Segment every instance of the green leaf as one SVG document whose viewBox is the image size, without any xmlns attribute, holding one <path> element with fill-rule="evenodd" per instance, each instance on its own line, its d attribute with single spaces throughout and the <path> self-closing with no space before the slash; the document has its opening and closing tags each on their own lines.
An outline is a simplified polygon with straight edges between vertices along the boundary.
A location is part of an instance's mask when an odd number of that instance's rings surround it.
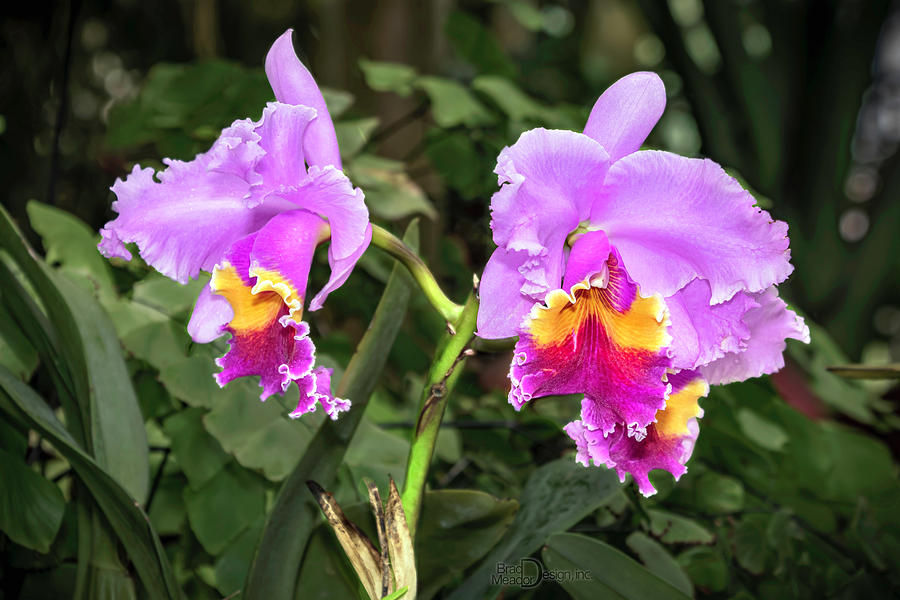
<svg viewBox="0 0 900 600">
<path fill-rule="evenodd" d="M 345 464 L 351 467 L 354 481 L 361 481 L 365 478 L 373 479 L 380 488 L 387 489 L 390 476 L 396 474 L 401 478 L 396 482 L 402 485 L 404 472 L 409 451 L 409 441 L 376 425 L 364 417 L 346 451 Z"/>
<path fill-rule="evenodd" d="M 155 309 L 161 313 L 170 316 L 189 310 L 193 307 L 203 287 L 207 284 L 209 276 L 202 272 L 197 279 L 190 280 L 187 284 L 181 284 L 160 274 L 153 272 L 134 284 L 132 295 L 133 302 Z"/>
<path fill-rule="evenodd" d="M 511 81 L 503 77 L 488 75 L 484 75 L 476 78 L 472 83 L 472 88 L 484 94 L 489 98 L 514 121 L 520 121 L 529 120 L 540 121 L 545 117 L 546 109 L 540 104 L 527 95 Z"/>
<path fill-rule="evenodd" d="M 195 489 L 189 488 L 184 490 L 184 499 L 191 528 L 206 551 L 216 556 L 241 532 L 264 513 L 265 496 L 264 489 L 250 474 L 238 469 L 229 467 L 218 471 L 216 475 L 199 488 Z"/>
<path fill-rule="evenodd" d="M 391 221 L 398 220 L 417 214 L 421 214 L 436 222 L 438 216 L 437 212 L 425 193 L 404 171 L 404 163 L 366 154 L 357 157 L 347 168 L 354 183 L 365 190 L 365 202 L 375 216 Z"/>
<path fill-rule="evenodd" d="M 756 575 L 761 575 L 765 570 L 766 558 L 769 552 L 767 542 L 768 525 L 771 519 L 768 515 L 752 514 L 743 517 L 735 528 L 732 541 L 737 562 L 748 571 Z"/>
<path fill-rule="evenodd" d="M 246 596 L 280 600 L 293 599 L 303 552 L 313 528 L 320 520 L 318 507 L 306 488 L 306 480 L 314 480 L 324 487 L 331 487 L 349 444 L 363 415 L 366 405 L 404 318 L 412 286 L 411 278 L 400 265 L 396 265 L 373 318 L 338 386 L 337 395 L 352 400 L 353 409 L 336 421 L 328 420 L 321 426 L 305 451 L 299 463 L 280 489 L 258 544 L 245 589 Z M 404 240 L 411 247 L 416 248 L 418 231 L 413 223 Z"/>
<path fill-rule="evenodd" d="M 379 120 L 375 117 L 364 118 L 344 121 L 335 123 L 335 130 L 338 140 L 341 156 L 345 160 L 355 156 L 365 146 L 372 134 L 378 126 Z"/>
<path fill-rule="evenodd" d="M 13 317 L 0 300 L 0 365 L 4 366 L 24 380 L 28 380 L 37 368 L 39 360 L 37 351 Z"/>
<path fill-rule="evenodd" d="M 42 553 L 47 553 L 61 525 L 65 509 L 65 502 L 58 487 L 28 467 L 23 459 L 4 450 L 0 451 L 0 529 L 14 542 Z"/>
<path fill-rule="evenodd" d="M 450 597 L 455 598 L 481 598 L 490 595 L 489 590 L 497 588 L 491 584 L 491 575 L 498 563 L 515 563 L 538 549 L 552 534 L 566 530 L 605 503 L 619 488 L 618 478 L 612 471 L 598 468 L 585 468 L 570 457 L 566 457 L 541 466 L 528 479 L 520 497 L 520 507 L 507 533 L 481 565 Z"/>
<path fill-rule="evenodd" d="M 484 106 L 468 89 L 458 82 L 448 79 L 431 76 L 423 76 L 416 79 L 415 86 L 423 90 L 428 96 L 431 102 L 431 111 L 435 121 L 441 128 L 449 128 L 461 125 L 476 127 L 489 124 L 494 121 L 494 117 Z"/>
<path fill-rule="evenodd" d="M 160 369 L 159 379 L 171 395 L 193 407 L 212 408 L 221 397 L 225 394 L 215 381 L 214 374 L 218 370 L 212 357 L 201 355 L 195 355 L 188 357 L 181 357 L 176 362 L 172 362 Z"/>
<path fill-rule="evenodd" d="M 704 588 L 714 592 L 723 590 L 728 586 L 729 578 L 729 565 L 718 551 L 713 548 L 701 546 L 689 549 L 679 555 L 677 560 L 696 586 L 700 588 Z"/>
<path fill-rule="evenodd" d="M 75 216 L 60 209 L 33 200 L 28 203 L 26 208 L 32 228 L 40 235 L 46 253 L 45 259 L 48 264 L 59 264 L 62 269 L 84 281 L 89 281 L 100 293 L 109 294 L 114 291 L 112 276 L 108 263 L 97 250 L 97 234 Z"/>
<path fill-rule="evenodd" d="M 551 536 L 542 554 L 547 569 L 556 572 L 563 571 L 557 580 L 564 589 L 575 598 L 623 598 L 629 600 L 643 600 L 651 598 L 655 600 L 677 599 L 682 600 L 690 597 L 672 585 L 660 578 L 620 551 L 598 540 L 583 535 L 562 533 Z M 578 580 L 579 572 L 583 578 Z"/>
<path fill-rule="evenodd" d="M 501 500 L 478 490 L 439 490 L 426 492 L 415 544 L 415 551 L 420 588 L 416 597 L 421 600 L 431 598 L 447 583 L 462 574 L 467 568 L 485 555 L 500 539 L 508 529 L 518 508 L 518 502 L 510 499 Z"/>
<path fill-rule="evenodd" d="M 632 551 L 638 555 L 641 561 L 650 571 L 688 596 L 693 596 L 693 587 L 689 578 L 677 562 L 661 544 L 640 532 L 634 532 L 626 538 L 626 544 Z"/>
<path fill-rule="evenodd" d="M 785 430 L 773 422 L 748 409 L 740 409 L 735 415 L 743 433 L 752 441 L 769 450 L 776 451 L 781 451 L 787 442 L 789 438 Z"/>
<path fill-rule="evenodd" d="M 492 33 L 478 20 L 460 11 L 453 11 L 447 19 L 445 27 L 445 32 L 448 39 L 459 56 L 477 68 L 480 73 L 488 73 L 514 79 L 517 73 L 514 63 L 508 58 Z"/>
<path fill-rule="evenodd" d="M 214 563 L 216 587 L 223 595 L 228 596 L 240 591 L 246 578 L 257 542 L 265 523 L 261 514 L 258 519 L 246 529 L 225 548 Z"/>
<path fill-rule="evenodd" d="M 708 544 L 714 542 L 715 536 L 695 521 L 679 515 L 652 509 L 647 511 L 650 518 L 649 529 L 650 533 L 661 541 L 668 544 Z"/>
<path fill-rule="evenodd" d="M 319 86 L 330 115 L 333 120 L 337 119 L 348 110 L 355 100 L 354 95 L 347 91 L 323 86 Z"/>
<path fill-rule="evenodd" d="M 95 461 L 80 447 L 42 399 L 36 393 L 0 366 L 0 387 L 4 392 L 0 397 L 0 408 L 5 412 L 25 421 L 51 443 L 69 462 L 103 512 L 110 525 L 123 545 L 143 584 L 149 597 L 179 599 L 180 595 L 177 583 L 164 551 L 146 515 L 140 507 L 118 483 L 101 469 Z"/>
<path fill-rule="evenodd" d="M 190 408 L 178 412 L 167 418 L 163 424 L 163 429 L 171 441 L 171 450 L 179 466 L 187 478 L 192 488 L 198 489 L 221 470 L 229 460 L 229 456 L 223 451 L 220 445 L 203 427 L 202 418 L 205 410 L 196 408 Z"/>
<path fill-rule="evenodd" d="M 412 93 L 412 85 L 417 76 L 415 68 L 409 65 L 397 63 L 374 61 L 363 58 L 358 61 L 367 85 L 373 90 L 383 92 L 392 92 L 402 96 L 407 96 Z"/>
</svg>

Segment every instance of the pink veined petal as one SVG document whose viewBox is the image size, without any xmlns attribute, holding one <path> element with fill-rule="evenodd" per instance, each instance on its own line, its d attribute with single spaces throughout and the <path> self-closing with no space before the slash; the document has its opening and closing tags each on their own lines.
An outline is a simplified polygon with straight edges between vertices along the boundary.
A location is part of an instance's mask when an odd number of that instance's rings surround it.
<svg viewBox="0 0 900 600">
<path fill-rule="evenodd" d="M 245 120 L 236 122 L 225 130 L 209 151 L 188 162 L 165 159 L 168 168 L 158 173 L 158 182 L 152 169 L 136 166 L 125 180 L 118 179 L 111 189 L 118 196 L 112 207 L 119 215 L 101 230 L 100 250 L 105 256 L 132 257 L 123 244 L 135 242 L 143 259 L 164 275 L 183 283 L 197 276 L 200 270 L 211 270 L 232 243 L 259 228 L 284 208 L 284 202 L 270 202 L 261 206 L 259 196 L 263 181 L 255 168 L 265 153 L 259 145 L 259 137 L 252 122 Z"/>
<path fill-rule="evenodd" d="M 305 210 L 294 210 L 278 214 L 258 232 L 250 252 L 248 272 L 253 284 L 251 293 L 273 292 L 280 296 L 290 315 L 297 322 L 301 321 L 309 271 L 316 246 L 327 238 L 329 229 L 327 224 L 320 216 Z"/>
<path fill-rule="evenodd" d="M 259 146 L 266 152 L 257 165 L 257 170 L 263 178 L 267 190 L 277 189 L 283 186 L 295 185 L 307 177 L 303 145 L 304 136 L 316 118 L 316 111 L 308 107 L 271 102 L 265 107 L 261 120 L 255 124 L 255 131 L 259 137 Z"/>
<path fill-rule="evenodd" d="M 477 316 L 477 336 L 487 339 L 496 339 L 516 336 L 520 325 L 535 303 L 533 299 L 521 293 L 525 280 L 519 269 L 524 261 L 528 259 L 527 253 L 510 251 L 500 247 L 495 250 L 486 265 L 479 284 L 479 293 L 480 303 Z"/>
<path fill-rule="evenodd" d="M 731 352 L 703 367 L 701 371 L 711 384 L 725 384 L 776 372 L 785 366 L 783 354 L 786 348 L 786 339 L 791 338 L 809 344 L 810 335 L 804 319 L 788 308 L 785 302 L 779 297 L 776 289 L 772 287 L 765 291 L 754 295 L 754 299 L 759 305 L 747 311 L 743 317 L 743 322 L 749 330 L 749 335 L 742 348 L 735 352 Z"/>
<path fill-rule="evenodd" d="M 786 223 L 772 220 L 768 213 L 754 206 L 755 199 L 717 164 L 707 159 L 691 159 L 660 151 L 639 151 L 620 159 L 610 169 L 604 186 L 591 211 L 591 224 L 605 231 L 612 245 L 619 250 L 629 274 L 645 293 L 658 293 L 665 297 L 670 296 L 698 276 L 710 282 L 711 304 L 721 304 L 739 291 L 759 292 L 785 279 L 791 272 Z"/>
<path fill-rule="evenodd" d="M 343 172 L 333 167 L 320 168 L 314 166 L 309 169 L 307 177 L 296 186 L 282 188 L 276 194 L 299 207 L 315 213 L 327 219 L 331 229 L 331 240 L 328 251 L 332 272 L 330 280 L 310 304 L 310 310 L 317 310 L 329 293 L 338 287 L 349 275 L 350 271 L 371 241 L 371 229 L 362 191 L 354 187 Z"/>
<path fill-rule="evenodd" d="M 596 465 L 615 469 L 622 482 L 630 473 L 643 496 L 654 495 L 656 491 L 649 479 L 649 473 L 656 468 L 669 471 L 677 481 L 687 470 L 686 463 L 692 453 L 699 432 L 698 419 L 704 414 L 698 403 L 699 398 L 707 395 L 710 386 L 694 371 L 683 371 L 669 376 L 671 391 L 664 408 L 658 411 L 654 422 L 647 427 L 645 434 L 636 435 L 620 425 L 607 435 L 596 429 L 592 429 L 581 420 L 574 421 L 564 428 L 567 433 L 576 443 L 577 449 L 576 460 L 587 467 L 591 460 Z"/>
<path fill-rule="evenodd" d="M 294 51 L 292 40 L 292 30 L 288 29 L 273 44 L 266 58 L 265 71 L 278 101 L 287 104 L 308 106 L 315 109 L 317 115 L 308 128 L 303 143 L 304 152 L 308 164 L 323 167 L 330 165 L 340 169 L 342 165 L 334 127 L 323 97 L 313 77 L 297 57 Z"/>
<path fill-rule="evenodd" d="M 605 273 L 607 261 L 610 251 L 610 246 L 604 231 L 591 231 L 581 235 L 572 246 L 566 265 L 562 289 L 569 290 L 574 285 L 592 277 L 597 274 Z"/>
<path fill-rule="evenodd" d="M 668 318 L 664 303 L 658 296 L 642 298 L 613 253 L 608 264 L 609 277 L 607 287 L 601 288 L 582 283 L 573 286 L 568 294 L 561 289 L 548 293 L 544 305 L 536 305 L 521 326 L 509 374 L 511 385 L 509 400 L 517 410 L 533 398 L 560 394 L 583 393 L 582 418 L 586 427 L 608 433 L 618 424 L 626 424 L 630 432 L 642 432 L 664 405 L 668 389 L 665 377 L 671 362 L 668 356 Z"/>
<path fill-rule="evenodd" d="M 623 77 L 617 81 L 602 94 L 594 105 L 583 133 L 596 140 L 605 148 L 613 163 L 622 157 L 638 150 L 663 113 L 666 103 L 666 94 L 664 85 L 659 76 L 651 72 L 637 72 Z"/>
<path fill-rule="evenodd" d="M 234 312 L 225 298 L 212 292 L 208 284 L 201 290 L 186 329 L 195 343 L 207 343 L 216 339 L 225 333 L 227 324 L 234 318 Z"/>
<path fill-rule="evenodd" d="M 525 251 L 532 258 L 519 267 L 526 281 L 522 291 L 538 301 L 548 291 L 559 287 L 562 275 L 565 239 L 589 214 L 591 203 L 601 187 L 609 165 L 608 155 L 602 146 L 587 136 L 573 132 L 538 128 L 523 133 L 515 144 L 500 153 L 496 170 L 502 188 L 493 195 L 491 204 L 493 240 L 508 251 Z"/>
<path fill-rule="evenodd" d="M 695 369 L 722 357 L 727 353 L 741 351 L 750 335 L 749 328 L 742 319 L 748 311 L 759 306 L 753 295 L 738 291 L 731 299 L 720 304 L 710 305 L 711 290 L 708 281 L 696 279 L 665 300 L 669 311 L 672 325 L 670 330 L 673 340 L 671 348 L 674 368 L 679 369 Z"/>
</svg>

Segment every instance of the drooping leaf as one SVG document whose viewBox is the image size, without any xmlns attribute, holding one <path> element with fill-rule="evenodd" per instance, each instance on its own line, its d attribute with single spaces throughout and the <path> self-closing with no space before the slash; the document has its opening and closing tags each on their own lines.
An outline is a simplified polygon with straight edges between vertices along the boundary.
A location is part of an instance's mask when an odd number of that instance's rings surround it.
<svg viewBox="0 0 900 600">
<path fill-rule="evenodd" d="M 550 537 L 542 555 L 548 569 L 569 572 L 570 576 L 560 578 L 559 584 L 575 598 L 623 598 L 629 600 L 642 600 L 650 598 L 661 600 L 683 600 L 690 598 L 685 593 L 659 577 L 620 551 L 600 541 L 583 535 L 560 533 Z M 583 578 L 578 578 L 580 572 Z"/>
<path fill-rule="evenodd" d="M 418 75 L 415 68 L 406 64 L 368 60 L 364 58 L 359 60 L 359 65 L 363 73 L 367 85 L 375 91 L 396 93 L 401 96 L 407 96 L 412 93 L 412 84 Z"/>
<path fill-rule="evenodd" d="M 626 539 L 626 544 L 640 559 L 647 569 L 688 596 L 693 596 L 693 587 L 690 580 L 676 561 L 662 545 L 644 534 L 636 531 L 630 534 Z"/>
<path fill-rule="evenodd" d="M 4 450 L 0 451 L 0 529 L 14 542 L 42 553 L 48 552 L 62 522 L 66 503 L 58 487 L 27 466 L 24 459 Z"/>
<path fill-rule="evenodd" d="M 25 380 L 29 379 L 37 367 L 39 362 L 38 353 L 21 328 L 4 306 L 0 299 L 0 363 L 18 376 Z"/>
<path fill-rule="evenodd" d="M 493 116 L 475 96 L 463 85 L 453 80 L 432 76 L 421 76 L 415 82 L 415 86 L 423 90 L 428 96 L 431 102 L 431 111 L 435 121 L 441 128 L 449 128 L 461 125 L 476 127 L 488 124 L 494 120 Z"/>
</svg>

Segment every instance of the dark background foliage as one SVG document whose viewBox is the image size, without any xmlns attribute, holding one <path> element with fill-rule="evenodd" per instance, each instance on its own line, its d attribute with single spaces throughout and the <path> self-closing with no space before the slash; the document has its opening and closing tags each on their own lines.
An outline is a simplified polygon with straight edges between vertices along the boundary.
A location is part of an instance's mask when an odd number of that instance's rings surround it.
<svg viewBox="0 0 900 600">
<path fill-rule="evenodd" d="M 286 421 L 283 403 L 255 404 L 253 384 L 217 390 L 208 377 L 218 348 L 190 346 L 183 329 L 196 289 L 169 285 L 138 263 L 109 269 L 95 257 L 89 235 L 111 217 L 109 185 L 136 162 L 159 167 L 161 157 L 191 158 L 235 118 L 257 117 L 271 94 L 260 67 L 269 45 L 292 26 L 296 49 L 328 94 L 350 177 L 365 190 L 374 217 L 400 234 L 412 217 L 421 217 L 421 253 L 453 298 L 461 301 L 492 250 L 488 226 L 496 154 L 535 125 L 579 130 L 598 95 L 619 76 L 637 70 L 657 70 L 667 85 L 668 107 L 646 144 L 723 163 L 776 217 L 789 222 L 795 272 L 782 292 L 813 324 L 813 345 L 789 344 L 787 368 L 777 376 L 715 390 L 703 404 L 706 414 L 690 472 L 678 486 L 659 476 L 660 495 L 647 502 L 603 479 L 572 484 L 570 442 L 559 429 L 577 408 L 577 399 L 547 400 L 517 414 L 505 403 L 507 354 L 480 353 L 471 362 L 451 403 L 430 484 L 434 490 L 476 490 L 521 503 L 480 496 L 436 496 L 426 508 L 418 566 L 429 593 L 481 598 L 493 565 L 531 554 L 550 564 L 587 569 L 626 598 L 635 591 L 616 588 L 606 560 L 575 555 L 571 531 L 591 536 L 590 554 L 617 547 L 678 589 L 714 598 L 890 597 L 896 588 L 900 533 L 897 517 L 898 389 L 882 382 L 850 383 L 825 371 L 826 364 L 900 361 L 900 45 L 900 5 L 886 0 L 587 0 L 571 2 L 416 0 L 290 2 L 77 0 L 6 7 L 0 30 L 0 171 L 5 187 L 2 203 L 59 272 L 88 281 L 116 328 L 147 429 L 151 482 L 144 506 L 189 597 L 216 597 L 241 587 L 272 496 L 305 449 L 319 420 Z M 422 376 L 444 325 L 416 298 L 340 474 L 337 497 L 348 504 L 365 499 L 359 478 L 402 474 Z M 40 542 L 0 533 L 0 585 L 11 598 L 52 595 L 70 585 L 77 556 L 75 516 L 70 502 Z M 342 370 L 369 322 L 391 265 L 372 252 L 323 311 L 310 315 L 324 363 Z M 11 292 L 3 287 L 2 362 L 55 406 L 62 404 L 45 356 L 12 327 Z M 356 592 L 352 577 L 327 531 L 319 530 L 307 546 L 299 581 L 310 596 Z M 0 449 L 18 454 L 72 499 L 70 457 L 33 432 Z M 548 583 L 529 593 L 507 588 L 506 596 L 556 597 L 560 586 Z M 448 533 L 437 514 L 455 510 L 463 524 Z M 534 525 L 535 514 L 563 514 L 542 529 Z M 322 282 L 326 267 L 318 264 L 310 287 Z M 125 581 L 135 574 L 127 560 L 119 566 Z M 574 598 L 598 593 L 565 586 Z M 84 226 L 32 199 L 74 215 Z M 37 495 L 57 497 L 33 481 Z"/>
</svg>

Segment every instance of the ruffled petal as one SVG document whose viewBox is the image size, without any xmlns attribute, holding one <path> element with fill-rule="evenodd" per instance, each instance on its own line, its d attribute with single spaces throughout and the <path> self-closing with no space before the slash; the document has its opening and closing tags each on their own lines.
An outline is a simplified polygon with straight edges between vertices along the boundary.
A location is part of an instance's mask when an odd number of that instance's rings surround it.
<svg viewBox="0 0 900 600">
<path fill-rule="evenodd" d="M 526 252 L 507 251 L 502 247 L 496 249 L 486 264 L 479 286 L 480 303 L 477 316 L 477 336 L 487 339 L 496 339 L 516 336 L 524 318 L 530 311 L 536 301 L 521 293 L 525 280 L 519 269 L 524 261 L 529 260 Z"/>
<path fill-rule="evenodd" d="M 226 326 L 234 317 L 234 313 L 228 301 L 223 297 L 212 292 L 208 283 L 202 289 L 195 304 L 194 309 L 186 329 L 195 343 L 208 343 L 226 333 Z"/>
<path fill-rule="evenodd" d="M 636 72 L 621 78 L 611 86 L 599 97 L 592 110 L 583 133 L 596 140 L 605 148 L 613 162 L 622 157 L 638 150 L 663 113 L 666 103 L 666 94 L 664 85 L 659 76 L 651 72 Z"/>
<path fill-rule="evenodd" d="M 316 111 L 309 107 L 270 102 L 264 110 L 261 120 L 255 124 L 255 131 L 259 138 L 259 145 L 265 152 L 256 168 L 265 183 L 266 190 L 277 189 L 283 186 L 292 186 L 305 179 L 307 173 L 303 145 L 304 136 L 316 117 Z"/>
<path fill-rule="evenodd" d="M 523 292 L 538 300 L 548 291 L 559 287 L 563 269 L 565 239 L 589 214 L 591 203 L 601 186 L 609 164 L 608 154 L 599 144 L 587 136 L 573 132 L 538 128 L 523 133 L 515 144 L 501 151 L 496 169 L 502 188 L 493 195 L 491 204 L 493 237 L 495 243 L 509 251 L 524 251 L 532 258 L 519 268 L 526 280 Z"/>
<path fill-rule="evenodd" d="M 371 240 L 371 231 L 368 212 L 362 191 L 354 187 L 343 172 L 333 167 L 310 167 L 306 179 L 295 186 L 281 188 L 276 195 L 288 200 L 295 205 L 326 218 L 330 226 L 331 240 L 328 251 L 332 272 L 329 282 L 311 301 L 309 310 L 318 310 L 329 293 L 343 282 Z"/>
<path fill-rule="evenodd" d="M 711 290 L 708 281 L 696 279 L 665 300 L 670 313 L 671 325 L 673 367 L 677 369 L 694 369 L 707 364 L 731 352 L 740 352 L 750 335 L 750 330 L 743 320 L 744 315 L 751 309 L 760 306 L 751 293 L 738 292 L 730 299 L 720 304 L 710 305 Z"/>
<path fill-rule="evenodd" d="M 327 238 L 329 230 L 327 223 L 319 216 L 305 210 L 294 210 L 277 215 L 258 232 L 249 255 L 248 275 L 253 284 L 251 294 L 258 295 L 268 292 L 276 293 L 287 308 L 289 316 L 297 323 L 301 322 L 308 277 L 316 246 Z"/>
<path fill-rule="evenodd" d="M 643 496 L 653 495 L 656 491 L 650 482 L 648 475 L 654 469 L 668 470 L 678 480 L 687 470 L 685 464 L 691 455 L 699 432 L 697 420 L 704 414 L 697 401 L 708 394 L 709 386 L 695 371 L 683 371 L 668 377 L 672 390 L 663 409 L 657 412 L 656 421 L 647 427 L 646 436 L 632 435 L 626 428 L 619 426 L 605 437 L 600 430 L 590 428 L 581 420 L 572 422 L 564 429 L 576 443 L 578 450 L 576 459 L 586 466 L 592 461 L 598 466 L 603 465 L 615 469 L 623 483 L 627 474 L 631 474 Z"/>
<path fill-rule="evenodd" d="M 331 165 L 339 169 L 342 165 L 334 127 L 323 97 L 313 77 L 296 56 L 292 41 L 292 30 L 289 29 L 275 41 L 266 57 L 265 70 L 270 83 L 278 101 L 287 104 L 307 106 L 315 109 L 317 116 L 310 125 L 303 140 L 303 148 L 308 164 L 323 167 Z"/>
<path fill-rule="evenodd" d="M 101 230 L 100 250 L 106 257 L 114 256 L 131 259 L 125 243 L 136 243 L 143 259 L 163 274 L 182 283 L 197 276 L 200 270 L 211 270 L 233 242 L 258 229 L 284 206 L 283 202 L 260 203 L 262 178 L 255 168 L 265 153 L 260 144 L 253 122 L 245 120 L 236 122 L 225 130 L 209 151 L 188 162 L 164 159 L 168 167 L 158 174 L 159 181 L 155 180 L 153 169 L 136 166 L 125 180 L 118 179 L 111 188 L 118 198 L 111 206 L 119 215 Z"/>
<path fill-rule="evenodd" d="M 779 297 L 776 289 L 772 287 L 764 292 L 754 295 L 757 306 L 747 311 L 743 317 L 743 322 L 749 330 L 749 335 L 739 351 L 731 352 L 703 367 L 701 371 L 711 385 L 725 384 L 776 372 L 785 366 L 783 354 L 786 348 L 786 339 L 790 338 L 809 343 L 810 334 L 803 318 L 788 308 L 785 302 Z"/>
<path fill-rule="evenodd" d="M 690 159 L 659 151 L 640 151 L 622 158 L 611 167 L 602 191 L 591 211 L 591 224 L 605 231 L 612 245 L 619 250 L 629 274 L 645 293 L 657 293 L 668 298 L 696 277 L 708 280 L 711 287 L 711 304 L 721 304 L 739 291 L 759 292 L 786 278 L 792 270 L 786 224 L 780 221 L 773 221 L 768 213 L 754 206 L 755 199 L 718 165 L 710 160 Z"/>
<path fill-rule="evenodd" d="M 279 292 L 266 289 L 253 291 L 257 280 L 249 275 L 251 255 L 259 241 L 262 232 L 249 235 L 234 244 L 214 271 L 210 283 L 211 290 L 228 301 L 235 315 L 225 328 L 232 335 L 228 352 L 216 361 L 223 370 L 214 376 L 221 387 L 238 377 L 259 376 L 262 391 L 260 398 L 264 400 L 273 394 L 285 392 L 292 382 L 296 382 L 301 393 L 298 405 L 307 407 L 306 413 L 318 402 L 331 416 L 336 415 L 329 387 L 330 379 L 320 378 L 315 369 L 315 347 L 309 336 L 309 325 L 291 314 L 290 308 Z M 279 283 L 286 283 L 289 277 L 284 277 Z"/>
<path fill-rule="evenodd" d="M 667 330 L 668 316 L 662 299 L 658 296 L 642 299 L 613 254 L 608 262 L 609 282 L 603 289 L 584 283 L 575 284 L 568 295 L 560 289 L 547 293 L 546 306 L 537 304 L 523 323 L 508 376 L 512 383 L 508 401 L 518 409 L 530 399 L 549 395 L 583 393 L 582 419 L 587 427 L 605 432 L 613 431 L 617 423 L 625 423 L 631 432 L 640 434 L 665 404 L 668 388 L 665 378 L 670 362 L 667 351 L 670 340 Z"/>
<path fill-rule="evenodd" d="M 317 404 L 321 405 L 329 417 L 335 421 L 340 413 L 349 410 L 352 403 L 348 400 L 336 397 L 331 394 L 331 380 L 332 370 L 324 367 L 316 367 L 309 376 L 298 382 L 300 389 L 300 399 L 296 408 L 288 415 L 292 418 L 298 418 L 304 414 L 315 411 Z"/>
</svg>

